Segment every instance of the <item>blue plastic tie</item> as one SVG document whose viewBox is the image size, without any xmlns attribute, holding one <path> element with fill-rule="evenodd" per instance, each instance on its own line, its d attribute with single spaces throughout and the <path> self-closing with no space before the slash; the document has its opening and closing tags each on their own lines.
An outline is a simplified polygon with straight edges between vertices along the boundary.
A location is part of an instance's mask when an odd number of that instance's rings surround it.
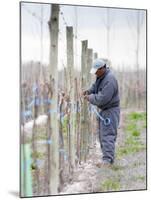
<svg viewBox="0 0 151 200">
<path fill-rule="evenodd" d="M 110 125 L 111 121 L 110 118 L 103 118 L 93 106 L 93 110 L 96 114 L 103 122 L 105 126 L 106 126 Z"/>
</svg>

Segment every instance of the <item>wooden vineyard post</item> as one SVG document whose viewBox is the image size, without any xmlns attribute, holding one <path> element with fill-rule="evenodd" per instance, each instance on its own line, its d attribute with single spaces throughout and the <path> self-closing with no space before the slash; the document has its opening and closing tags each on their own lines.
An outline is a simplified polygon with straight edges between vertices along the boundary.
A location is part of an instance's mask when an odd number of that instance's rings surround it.
<svg viewBox="0 0 151 200">
<path fill-rule="evenodd" d="M 65 94 L 62 91 L 61 94 L 59 96 L 59 112 L 60 114 L 59 119 L 60 117 L 59 122 L 60 120 L 59 127 L 59 139 L 60 137 L 59 142 L 59 171 L 60 169 L 59 174 L 60 183 L 59 187 L 59 191 L 61 190 L 64 182 L 63 174 L 64 166 L 64 140 L 63 131 L 62 116 L 63 109 L 64 97 Z"/>
<path fill-rule="evenodd" d="M 40 193 L 40 184 L 39 169 L 37 163 L 37 159 L 36 154 L 38 149 L 36 148 L 38 148 L 37 145 L 37 141 L 36 137 L 37 129 L 38 129 L 36 124 L 36 120 L 38 113 L 38 106 L 36 104 L 36 99 L 37 97 L 36 92 L 35 90 L 34 99 L 34 118 L 32 132 L 32 147 L 33 163 L 34 165 L 33 166 L 35 169 L 35 173 L 36 187 L 37 185 L 36 190 L 36 195 L 39 195 Z"/>
<path fill-rule="evenodd" d="M 68 78 L 69 82 L 67 87 L 68 87 L 67 91 L 69 95 L 70 107 L 69 119 L 70 129 L 68 135 L 69 133 L 69 172 L 72 174 L 74 166 L 75 166 L 75 120 L 74 103 L 74 64 L 73 47 L 73 27 L 66 27 L 67 46 L 67 62 Z"/>
<path fill-rule="evenodd" d="M 76 163 L 76 167 L 78 166 L 80 159 L 80 110 L 79 112 L 80 105 L 79 96 L 80 96 L 78 88 L 78 81 L 76 76 L 75 81 L 75 93 L 76 109 L 76 120 L 75 127 L 76 131 L 75 129 L 76 141 L 76 157 L 77 155 Z"/>
<path fill-rule="evenodd" d="M 87 52 L 87 63 L 88 77 L 87 86 L 90 87 L 91 81 L 91 76 L 90 71 L 92 67 L 93 55 L 93 50 L 92 49 L 88 49 Z"/>
<path fill-rule="evenodd" d="M 88 49 L 87 52 L 87 72 L 88 70 L 87 76 L 88 80 L 87 78 L 87 88 L 89 88 L 92 83 L 91 82 L 91 76 L 90 71 L 92 67 L 93 57 L 93 51 L 92 49 Z M 88 142 L 90 147 L 92 145 L 93 146 L 94 130 L 92 128 L 93 123 L 94 123 L 93 119 L 93 115 L 90 111 L 88 117 L 89 122 L 88 125 L 89 136 L 88 134 Z M 89 104 L 89 108 L 91 112 L 91 108 L 90 106 L 91 106 L 90 104 Z"/>
<path fill-rule="evenodd" d="M 80 148 L 81 153 L 80 160 L 82 160 L 86 161 L 86 157 L 88 148 L 87 149 L 88 145 L 88 117 L 87 119 L 88 113 L 88 109 L 87 104 L 88 106 L 87 100 L 84 100 L 81 106 L 81 117 L 80 121 L 81 125 L 81 143 Z M 88 72 L 87 65 L 87 51 L 88 41 L 86 40 L 84 41 L 82 41 L 82 47 L 81 64 L 81 85 L 82 89 L 86 90 L 87 80 L 87 76 Z"/>
<path fill-rule="evenodd" d="M 46 169 L 45 177 L 45 181 L 46 185 L 45 190 L 49 195 L 50 193 L 50 184 L 51 168 L 51 151 L 50 147 L 51 141 L 50 143 L 51 139 L 51 114 L 50 116 L 51 104 L 49 103 L 47 103 L 45 107 L 45 111 L 46 111 L 48 117 L 47 122 L 46 135 L 47 141 L 46 146 L 47 144 L 46 150 L 47 148 L 47 158 L 45 164 L 45 171 Z M 50 75 L 50 81 L 46 84 L 45 85 L 45 94 L 46 92 L 45 97 L 47 99 L 51 99 L 52 97 L 52 78 Z"/>
<path fill-rule="evenodd" d="M 97 131 L 99 128 L 99 120 L 97 120 L 96 116 L 92 111 L 92 116 L 91 120 L 93 121 L 92 129 L 94 138 L 93 139 L 93 143 L 96 144 L 97 136 Z M 94 60 L 98 58 L 98 54 L 96 51 L 93 56 Z M 95 77 L 91 78 L 93 79 L 92 82 L 95 82 Z"/>
<path fill-rule="evenodd" d="M 96 51 L 94 54 L 94 59 L 97 59 L 98 57 L 98 53 Z"/>
<path fill-rule="evenodd" d="M 51 44 L 50 49 L 50 66 L 49 64 L 50 76 L 52 77 L 53 85 L 52 91 L 51 108 L 50 116 L 51 120 L 51 138 L 52 142 L 50 146 L 51 166 L 51 171 L 49 179 L 50 179 L 50 190 L 51 194 L 58 194 L 59 180 L 59 129 L 58 110 L 58 41 L 59 21 L 59 6 L 56 4 L 52 4 L 51 9 L 51 15 L 49 23 L 48 21 L 50 33 L 50 40 Z"/>
</svg>

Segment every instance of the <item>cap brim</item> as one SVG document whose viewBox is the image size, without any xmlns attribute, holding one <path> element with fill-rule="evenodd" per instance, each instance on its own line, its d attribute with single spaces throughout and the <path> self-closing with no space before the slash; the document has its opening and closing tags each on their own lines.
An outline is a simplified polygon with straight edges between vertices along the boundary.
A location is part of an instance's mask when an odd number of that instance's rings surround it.
<svg viewBox="0 0 151 200">
<path fill-rule="evenodd" d="M 96 69 L 92 68 L 90 71 L 91 74 L 95 74 L 96 73 L 98 69 Z"/>
</svg>

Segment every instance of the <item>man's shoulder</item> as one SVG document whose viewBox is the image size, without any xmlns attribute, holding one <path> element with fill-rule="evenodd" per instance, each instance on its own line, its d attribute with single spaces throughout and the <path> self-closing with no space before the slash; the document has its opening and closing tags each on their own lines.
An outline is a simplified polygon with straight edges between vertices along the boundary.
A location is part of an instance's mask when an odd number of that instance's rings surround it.
<svg viewBox="0 0 151 200">
<path fill-rule="evenodd" d="M 106 74 L 106 79 L 112 80 L 116 80 L 116 78 L 113 72 L 111 72 L 113 71 L 109 69 L 107 75 Z"/>
</svg>

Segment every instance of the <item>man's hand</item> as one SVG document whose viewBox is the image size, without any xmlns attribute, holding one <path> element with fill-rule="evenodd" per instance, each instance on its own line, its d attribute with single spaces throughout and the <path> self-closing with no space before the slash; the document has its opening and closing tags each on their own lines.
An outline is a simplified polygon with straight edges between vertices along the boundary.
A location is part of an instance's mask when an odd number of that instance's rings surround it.
<svg viewBox="0 0 151 200">
<path fill-rule="evenodd" d="M 88 91 L 86 90 L 84 91 L 82 91 L 82 95 L 84 98 L 84 99 L 88 101 L 89 99 Z"/>
<path fill-rule="evenodd" d="M 89 100 L 89 95 L 84 95 L 84 100 L 85 98 L 88 102 Z"/>
<path fill-rule="evenodd" d="M 86 90 L 81 92 L 83 93 L 82 94 L 83 96 L 88 95 L 88 91 Z"/>
</svg>

